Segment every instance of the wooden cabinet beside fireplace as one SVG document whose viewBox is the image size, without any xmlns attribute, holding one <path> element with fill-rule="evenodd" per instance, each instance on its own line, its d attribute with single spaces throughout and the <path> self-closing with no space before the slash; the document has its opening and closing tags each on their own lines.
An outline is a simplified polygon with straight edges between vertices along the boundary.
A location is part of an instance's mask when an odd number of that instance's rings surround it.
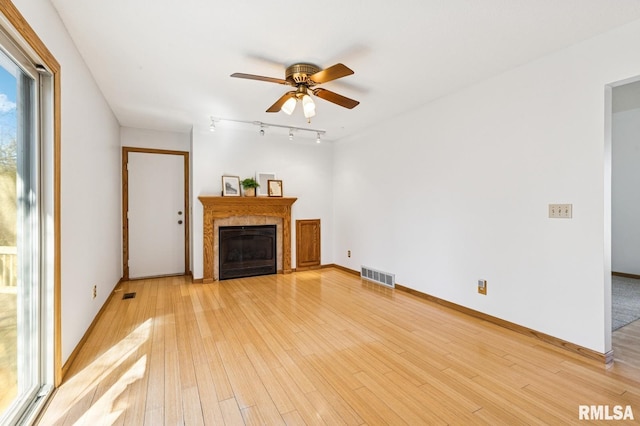
<svg viewBox="0 0 640 426">
<path fill-rule="evenodd" d="M 302 270 L 318 268 L 321 266 L 321 242 L 320 219 L 309 219 L 305 220 L 296 220 L 296 270 Z"/>
</svg>

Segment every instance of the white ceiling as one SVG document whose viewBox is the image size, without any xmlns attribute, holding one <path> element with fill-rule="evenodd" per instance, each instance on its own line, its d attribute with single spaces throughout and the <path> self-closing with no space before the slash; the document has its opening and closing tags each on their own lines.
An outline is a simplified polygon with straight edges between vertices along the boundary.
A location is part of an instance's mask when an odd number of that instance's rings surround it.
<svg viewBox="0 0 640 426">
<path fill-rule="evenodd" d="M 226 1 L 204 0 L 51 0 L 122 126 L 187 132 L 192 126 L 207 128 L 211 116 L 327 130 L 326 140 L 336 140 L 355 133 L 383 119 L 395 116 L 449 93 L 640 17 L 640 0 L 373 0 L 327 0 L 316 3 L 282 0 L 244 0 Z M 311 62 L 323 68 L 341 62 L 353 69 L 355 74 L 321 86 L 362 102 L 355 109 L 349 110 L 316 98 L 317 114 L 308 125 L 299 107 L 291 117 L 281 113 L 269 114 L 264 111 L 289 88 L 278 84 L 231 78 L 230 74 L 238 72 L 283 78 L 286 66 L 298 62 Z"/>
</svg>

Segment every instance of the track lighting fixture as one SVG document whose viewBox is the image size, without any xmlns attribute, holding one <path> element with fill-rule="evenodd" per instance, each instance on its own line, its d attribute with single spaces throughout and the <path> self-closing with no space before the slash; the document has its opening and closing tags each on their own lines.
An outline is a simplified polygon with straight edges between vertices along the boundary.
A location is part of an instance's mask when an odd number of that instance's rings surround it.
<svg viewBox="0 0 640 426">
<path fill-rule="evenodd" d="M 265 123 L 260 121 L 248 121 L 211 117 L 210 131 L 216 131 L 215 122 L 231 122 L 255 125 L 260 127 L 259 134 L 263 137 L 266 133 L 265 129 L 271 127 L 288 129 L 289 140 L 294 140 L 294 132 L 311 132 L 316 134 L 316 142 L 321 143 L 321 136 L 326 134 L 325 130 L 302 127 L 290 126 L 269 123 Z"/>
</svg>

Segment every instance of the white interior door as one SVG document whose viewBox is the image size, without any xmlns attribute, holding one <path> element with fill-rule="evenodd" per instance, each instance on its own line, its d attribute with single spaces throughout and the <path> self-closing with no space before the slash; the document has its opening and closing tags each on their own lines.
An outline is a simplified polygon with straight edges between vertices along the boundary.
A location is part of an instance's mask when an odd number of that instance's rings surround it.
<svg viewBox="0 0 640 426">
<path fill-rule="evenodd" d="M 182 155 L 129 152 L 128 159 L 129 277 L 134 278 L 168 275 L 185 274 L 185 266 L 184 158 Z"/>
</svg>

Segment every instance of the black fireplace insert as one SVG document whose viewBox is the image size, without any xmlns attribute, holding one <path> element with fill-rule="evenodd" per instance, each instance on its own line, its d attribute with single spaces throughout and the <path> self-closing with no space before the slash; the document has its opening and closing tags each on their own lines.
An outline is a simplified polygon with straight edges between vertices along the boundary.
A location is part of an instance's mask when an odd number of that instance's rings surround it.
<svg viewBox="0 0 640 426">
<path fill-rule="evenodd" d="M 276 238 L 276 225 L 261 225 L 257 226 L 227 226 L 219 228 L 219 280 L 262 275 L 273 274 L 277 273 Z"/>
</svg>

